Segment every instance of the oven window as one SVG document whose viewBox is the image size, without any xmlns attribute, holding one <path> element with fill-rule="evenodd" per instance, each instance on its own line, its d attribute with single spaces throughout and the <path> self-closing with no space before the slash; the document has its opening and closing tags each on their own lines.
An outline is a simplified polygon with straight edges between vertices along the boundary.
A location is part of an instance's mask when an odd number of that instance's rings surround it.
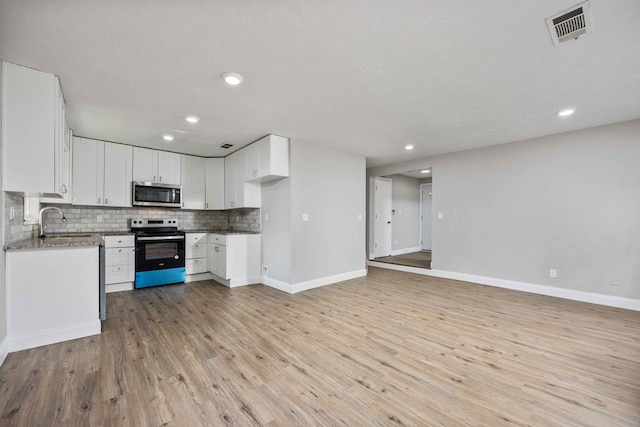
<svg viewBox="0 0 640 427">
<path fill-rule="evenodd" d="M 163 242 L 161 243 L 145 243 L 145 259 L 150 260 L 174 258 L 178 251 L 178 242 Z"/>
</svg>

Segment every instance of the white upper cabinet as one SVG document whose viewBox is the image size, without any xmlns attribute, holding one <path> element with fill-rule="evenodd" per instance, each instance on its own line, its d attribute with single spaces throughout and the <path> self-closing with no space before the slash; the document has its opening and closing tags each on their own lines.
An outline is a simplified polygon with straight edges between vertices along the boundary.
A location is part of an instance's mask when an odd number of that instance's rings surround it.
<svg viewBox="0 0 640 427">
<path fill-rule="evenodd" d="M 167 152 L 137 147 L 134 147 L 133 158 L 133 180 L 137 181 L 181 185 L 181 154 Z"/>
<path fill-rule="evenodd" d="M 104 206 L 111 206 L 128 207 L 132 206 L 132 168 L 133 150 L 131 146 L 106 142 L 104 144 Z"/>
<path fill-rule="evenodd" d="M 132 147 L 124 145 L 83 138 L 74 138 L 73 145 L 72 198 L 72 204 L 77 205 L 127 207 L 131 206 L 132 156 Z"/>
<path fill-rule="evenodd" d="M 244 208 L 259 208 L 261 205 L 261 188 L 259 182 L 245 182 L 245 168 L 246 150 L 238 150 L 225 158 L 225 209 Z"/>
<path fill-rule="evenodd" d="M 277 179 L 289 176 L 289 142 L 288 138 L 274 135 L 268 135 L 245 148 L 245 170 L 244 181 L 268 182 Z"/>
<path fill-rule="evenodd" d="M 77 205 L 87 205 L 94 206 L 103 204 L 104 168 L 104 142 L 96 140 L 75 137 L 73 141 L 73 158 L 72 181 L 72 204 Z"/>
<path fill-rule="evenodd" d="M 207 158 L 206 161 L 206 210 L 221 210 L 225 209 L 225 158 Z"/>
<path fill-rule="evenodd" d="M 2 62 L 2 139 L 4 147 L 4 190 L 18 192 L 30 195 L 43 195 L 61 198 L 67 190 L 62 181 L 64 173 L 64 138 L 66 126 L 63 97 L 57 77 L 50 74 L 8 63 Z"/>
<path fill-rule="evenodd" d="M 182 199 L 182 208 L 189 209 L 205 209 L 206 185 L 206 159 L 201 157 L 186 155 L 182 155 L 182 163 L 181 167 L 182 173 L 182 191 L 181 195 Z"/>
</svg>

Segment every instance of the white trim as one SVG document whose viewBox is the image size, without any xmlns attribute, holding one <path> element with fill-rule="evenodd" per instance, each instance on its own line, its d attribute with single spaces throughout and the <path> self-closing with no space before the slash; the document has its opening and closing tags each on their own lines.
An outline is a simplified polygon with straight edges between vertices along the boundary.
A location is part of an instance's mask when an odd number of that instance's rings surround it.
<svg viewBox="0 0 640 427">
<path fill-rule="evenodd" d="M 360 277 L 364 277 L 367 273 L 367 269 L 362 269 L 310 280 L 293 284 L 291 284 L 266 277 L 262 277 L 262 283 L 273 288 L 292 294 L 340 282 Z"/>
<path fill-rule="evenodd" d="M 110 293 L 124 291 L 130 291 L 134 289 L 134 283 L 132 282 L 123 282 L 125 283 L 121 283 L 109 284 L 105 285 L 105 293 Z"/>
<path fill-rule="evenodd" d="M 209 272 L 204 272 L 206 273 L 198 273 L 186 275 L 185 279 L 185 283 L 188 283 L 200 281 L 212 280 L 214 279 L 214 275 L 213 274 Z"/>
<path fill-rule="evenodd" d="M 400 249 L 392 250 L 391 255 L 392 256 L 402 255 L 403 254 L 415 252 L 419 252 L 422 250 L 420 246 L 415 247 L 402 249 Z"/>
<path fill-rule="evenodd" d="M 7 337 L 5 337 L 0 343 L 0 366 L 3 364 L 9 352 L 9 346 Z"/>
<path fill-rule="evenodd" d="M 514 290 L 577 301 L 637 311 L 640 311 L 640 300 L 563 288 L 509 280 L 441 270 L 430 270 L 412 267 L 383 263 L 372 261 L 368 261 L 369 266 L 377 267 L 418 274 L 463 281 L 502 288 Z"/>
<path fill-rule="evenodd" d="M 270 278 L 266 277 L 262 277 L 262 283 L 265 285 L 284 292 L 291 294 L 293 294 L 293 285 L 290 284 L 285 282 Z"/>
<path fill-rule="evenodd" d="M 253 276 L 241 277 L 229 279 L 225 279 L 215 274 L 211 273 L 211 279 L 230 288 L 234 288 L 237 287 L 262 283 L 262 276 Z"/>
<path fill-rule="evenodd" d="M 94 321 L 74 325 L 69 327 L 50 330 L 40 331 L 39 332 L 9 337 L 9 351 L 13 352 L 32 348 L 61 342 L 100 334 L 101 332 L 101 323 L 98 318 Z"/>
</svg>

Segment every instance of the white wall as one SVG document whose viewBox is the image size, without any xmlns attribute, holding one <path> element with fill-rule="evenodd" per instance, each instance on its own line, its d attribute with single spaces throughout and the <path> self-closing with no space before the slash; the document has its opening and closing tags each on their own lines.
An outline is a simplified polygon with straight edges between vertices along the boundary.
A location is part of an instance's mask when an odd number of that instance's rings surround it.
<svg viewBox="0 0 640 427">
<path fill-rule="evenodd" d="M 365 177 L 366 163 L 364 157 L 298 140 L 290 140 L 290 178 L 262 185 L 262 261 L 269 269 L 268 280 L 264 283 L 292 292 L 336 281 L 340 277 L 354 275 L 364 275 L 366 259 L 365 248 Z M 303 220 L 303 214 L 308 215 L 309 221 Z"/>
<path fill-rule="evenodd" d="M 415 249 L 420 247 L 420 179 L 409 177 L 401 175 L 386 176 L 392 180 L 392 209 L 396 212 L 392 217 L 392 250 L 397 251 L 407 249 Z"/>
<path fill-rule="evenodd" d="M 291 194 L 293 246 L 292 281 L 295 283 L 364 269 L 366 260 L 365 251 L 365 221 L 366 161 L 364 157 L 309 143 L 297 141 L 291 145 Z M 302 221 L 304 213 L 309 214 L 309 221 Z"/>
<path fill-rule="evenodd" d="M 286 283 L 291 283 L 291 264 L 292 260 L 291 249 L 292 236 L 291 223 L 291 191 L 290 186 L 291 178 L 284 179 L 262 184 L 262 206 L 261 210 L 262 220 L 261 238 L 262 252 L 262 264 L 268 267 L 268 277 Z"/>
<path fill-rule="evenodd" d="M 374 176 L 415 169 L 427 164 L 433 166 L 435 175 L 433 206 L 434 212 L 443 212 L 443 220 L 433 219 L 433 269 L 484 276 L 640 300 L 640 146 L 640 120 L 561 134 L 520 142 L 450 154 L 369 170 L 367 174 Z M 619 278 L 619 286 L 610 286 L 611 275 Z M 557 270 L 558 278 L 548 277 L 551 267 Z"/>
</svg>

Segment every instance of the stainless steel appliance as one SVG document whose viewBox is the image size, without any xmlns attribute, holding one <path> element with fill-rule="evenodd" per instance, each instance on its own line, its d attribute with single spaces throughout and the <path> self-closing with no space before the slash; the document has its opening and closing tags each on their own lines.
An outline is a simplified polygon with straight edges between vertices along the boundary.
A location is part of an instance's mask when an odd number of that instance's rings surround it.
<svg viewBox="0 0 640 427">
<path fill-rule="evenodd" d="M 185 264 L 185 233 L 178 231 L 178 224 L 176 219 L 137 219 L 131 219 L 130 227 L 135 236 L 135 289 L 184 282 L 186 273 Z"/>
<path fill-rule="evenodd" d="M 134 181 L 132 191 L 132 204 L 135 206 L 147 206 L 170 207 L 181 208 L 181 186 L 177 185 L 145 182 Z"/>
</svg>

